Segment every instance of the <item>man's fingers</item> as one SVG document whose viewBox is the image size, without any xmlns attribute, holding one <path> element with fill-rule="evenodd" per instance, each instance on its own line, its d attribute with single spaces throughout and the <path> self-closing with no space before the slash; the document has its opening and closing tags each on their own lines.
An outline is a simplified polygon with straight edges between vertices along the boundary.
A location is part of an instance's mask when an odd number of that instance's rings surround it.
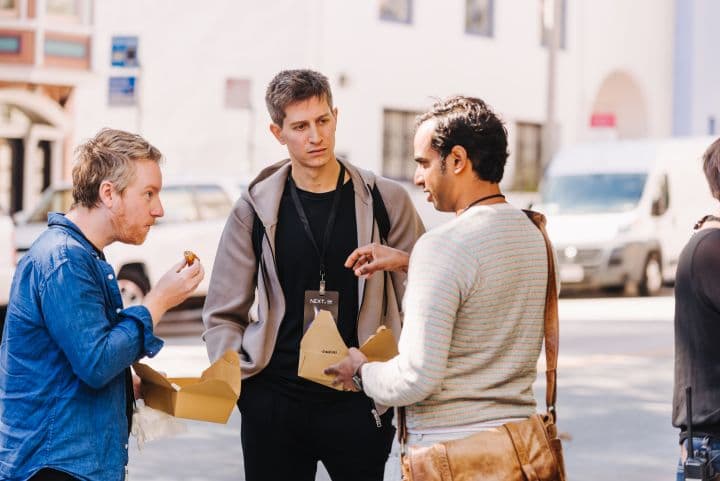
<svg viewBox="0 0 720 481">
<path fill-rule="evenodd" d="M 364 246 L 356 248 L 348 257 L 345 263 L 345 267 L 350 268 L 356 264 L 361 257 L 368 257 L 372 255 L 372 245 L 368 246 Z"/>
<path fill-rule="evenodd" d="M 184 258 L 183 256 L 183 260 L 173 265 L 172 269 L 177 273 L 178 273 L 182 270 L 186 263 Z"/>
<path fill-rule="evenodd" d="M 372 258 L 368 256 L 364 255 L 363 255 L 358 258 L 354 264 L 353 263 L 352 269 L 355 270 L 371 262 L 372 262 Z"/>
</svg>

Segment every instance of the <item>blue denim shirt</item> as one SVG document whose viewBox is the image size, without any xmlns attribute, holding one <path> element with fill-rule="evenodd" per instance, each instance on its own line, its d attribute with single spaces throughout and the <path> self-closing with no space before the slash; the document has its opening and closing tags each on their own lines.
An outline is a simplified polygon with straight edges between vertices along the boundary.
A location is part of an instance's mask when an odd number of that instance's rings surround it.
<svg viewBox="0 0 720 481">
<path fill-rule="evenodd" d="M 77 226 L 60 214 L 51 214 L 45 231 L 18 264 L 12 285 L 0 352 L 0 480 L 24 481 L 45 466 L 69 473 L 82 480 L 121 481 L 124 477 L 128 443 L 124 370 L 139 358 L 156 355 L 164 343 L 154 335 L 150 313 L 143 305 L 122 309 L 121 297 L 113 269 L 83 235 Z"/>
</svg>

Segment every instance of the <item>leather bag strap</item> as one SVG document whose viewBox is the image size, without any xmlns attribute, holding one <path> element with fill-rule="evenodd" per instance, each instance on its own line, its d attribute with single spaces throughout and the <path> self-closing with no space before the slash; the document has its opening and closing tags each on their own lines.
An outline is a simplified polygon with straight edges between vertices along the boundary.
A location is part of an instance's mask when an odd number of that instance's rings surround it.
<svg viewBox="0 0 720 481">
<path fill-rule="evenodd" d="M 557 418 L 556 408 L 557 386 L 557 367 L 559 340 L 558 296 L 555 265 L 553 248 L 545 229 L 546 219 L 544 215 L 538 212 L 527 210 L 523 210 L 530 220 L 536 225 L 542 234 L 545 242 L 548 264 L 548 278 L 547 283 L 544 328 L 544 338 L 546 362 L 546 405 L 548 411 L 552 416 L 554 422 Z"/>
<path fill-rule="evenodd" d="M 548 267 L 548 271 L 544 320 L 544 342 L 546 361 L 546 404 L 548 412 L 552 417 L 554 423 L 557 418 L 556 405 L 557 389 L 557 367 L 559 339 L 558 294 L 554 256 L 553 248 L 545 229 L 546 219 L 542 213 L 529 210 L 522 210 L 540 231 L 545 242 Z M 404 406 L 397 409 L 398 415 L 398 437 L 401 447 L 401 454 L 404 454 L 407 435 L 406 415 Z"/>
</svg>

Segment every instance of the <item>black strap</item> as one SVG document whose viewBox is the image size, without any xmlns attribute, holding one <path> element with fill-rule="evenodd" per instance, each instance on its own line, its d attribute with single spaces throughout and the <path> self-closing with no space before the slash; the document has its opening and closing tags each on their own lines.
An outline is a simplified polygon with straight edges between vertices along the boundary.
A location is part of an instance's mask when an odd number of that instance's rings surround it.
<svg viewBox="0 0 720 481">
<path fill-rule="evenodd" d="M 265 232 L 264 226 L 258 216 L 255 214 L 254 216 L 252 234 L 252 239 L 253 251 L 255 255 L 256 259 L 256 265 L 258 272 L 262 267 L 262 243 Z"/>
<path fill-rule="evenodd" d="M 373 200 L 373 216 L 377 223 L 380 234 L 380 240 L 387 245 L 387 240 L 390 233 L 390 218 L 381 194 L 376 183 L 372 187 L 368 186 Z M 265 227 L 259 217 L 256 214 L 253 220 L 252 240 L 253 246 L 253 251 L 255 254 L 255 260 L 259 265 L 262 254 L 262 242 L 265 235 Z"/>
<path fill-rule="evenodd" d="M 381 241 L 386 244 L 391 227 L 390 219 L 382 196 L 376 184 L 374 184 L 370 189 L 373 201 L 373 215 L 378 226 Z M 260 267 L 262 254 L 262 243 L 265 233 L 265 229 L 259 217 L 256 214 L 253 221 L 252 238 L 253 251 L 256 258 L 256 262 Z"/>
<path fill-rule="evenodd" d="M 381 243 L 387 244 L 391 225 L 388 213 L 385 204 L 377 186 L 376 182 L 371 189 L 371 193 L 373 201 L 373 215 L 378 225 L 378 229 L 380 234 Z"/>
<path fill-rule="evenodd" d="M 300 200 L 297 187 L 291 175 L 288 175 L 288 183 L 292 200 L 298 215 L 303 225 L 304 229 L 316 252 L 320 261 L 320 292 L 324 291 L 324 287 L 326 271 L 326 256 L 339 208 L 345 173 L 345 166 L 340 162 L 340 170 L 336 185 L 336 189 L 333 196 L 333 201 L 331 209 L 324 231 L 322 247 L 318 246 L 314 236 L 308 219 L 303 206 Z"/>
<path fill-rule="evenodd" d="M 132 424 L 132 417 L 133 415 L 135 402 L 133 386 L 132 375 L 130 367 L 127 367 L 124 372 L 125 390 L 126 412 L 128 428 L 128 436 L 130 435 Z"/>
</svg>

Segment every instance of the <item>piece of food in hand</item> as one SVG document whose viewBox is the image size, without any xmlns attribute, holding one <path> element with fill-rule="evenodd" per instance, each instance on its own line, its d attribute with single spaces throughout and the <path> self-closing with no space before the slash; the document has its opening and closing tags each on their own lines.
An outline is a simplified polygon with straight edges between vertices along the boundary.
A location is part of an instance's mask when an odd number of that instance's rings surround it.
<svg viewBox="0 0 720 481">
<path fill-rule="evenodd" d="M 187 250 L 185 251 L 184 252 L 184 257 L 186 262 L 186 266 L 189 266 L 193 264 L 196 259 L 198 259 L 197 255 L 194 252 Z"/>
<path fill-rule="evenodd" d="M 193 252 L 188 250 L 187 250 L 182 254 L 184 255 L 185 263 L 177 272 L 179 273 L 182 269 L 182 268 L 190 266 L 196 261 L 194 260 L 199 260 L 198 256 Z"/>
</svg>

